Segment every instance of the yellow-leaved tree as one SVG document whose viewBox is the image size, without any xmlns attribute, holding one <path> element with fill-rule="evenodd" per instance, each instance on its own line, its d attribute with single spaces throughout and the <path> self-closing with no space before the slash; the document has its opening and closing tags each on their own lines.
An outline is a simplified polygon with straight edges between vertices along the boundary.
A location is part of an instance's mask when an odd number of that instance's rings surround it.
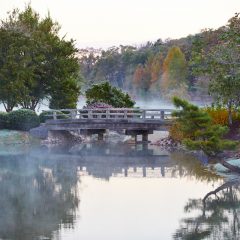
<svg viewBox="0 0 240 240">
<path fill-rule="evenodd" d="M 187 62 L 184 54 L 179 47 L 175 46 L 174 46 L 169 49 L 169 50 L 167 55 L 163 63 L 163 73 L 161 81 L 161 89 L 163 93 L 167 96 L 169 95 L 170 97 L 175 95 L 183 97 L 187 97 L 185 96 L 180 96 L 183 95 L 187 95 Z"/>
</svg>

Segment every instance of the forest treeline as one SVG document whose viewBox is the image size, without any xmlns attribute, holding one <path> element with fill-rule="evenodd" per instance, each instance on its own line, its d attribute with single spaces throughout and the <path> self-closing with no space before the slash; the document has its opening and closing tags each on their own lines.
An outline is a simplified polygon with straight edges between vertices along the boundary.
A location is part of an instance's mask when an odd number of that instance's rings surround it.
<svg viewBox="0 0 240 240">
<path fill-rule="evenodd" d="M 76 108 L 80 94 L 84 95 L 93 84 L 107 82 L 114 88 L 117 87 L 128 92 L 130 97 L 134 100 L 143 99 L 163 99 L 170 100 L 174 96 L 194 100 L 192 96 L 199 97 L 205 100 L 211 95 L 215 102 L 227 107 L 231 121 L 231 111 L 240 106 L 240 15 L 236 13 L 225 25 L 216 30 L 206 29 L 198 34 L 175 40 L 168 40 L 164 41 L 160 39 L 155 42 L 149 42 L 139 47 L 127 46 L 112 47 L 106 50 L 98 49 L 78 49 L 74 40 L 61 37 L 59 33 L 61 28 L 59 24 L 51 19 L 50 13 L 43 18 L 28 4 L 24 10 L 14 9 L 8 13 L 7 18 L 0 21 L 0 101 L 8 113 L 15 108 L 21 108 L 34 110 L 44 101 L 49 102 L 49 107 L 57 109 L 66 108 Z"/>
<path fill-rule="evenodd" d="M 138 46 L 126 46 L 112 47 L 106 50 L 90 48 L 86 49 L 81 49 L 79 52 L 81 71 L 85 79 L 85 87 L 87 88 L 93 83 L 98 83 L 103 81 L 107 81 L 116 86 L 128 91 L 133 98 L 156 98 L 171 99 L 173 95 L 193 100 L 193 96 L 199 98 L 199 100 L 204 99 L 208 96 L 209 90 L 209 85 L 211 78 L 206 72 L 206 59 L 211 59 L 207 55 L 220 44 L 222 45 L 230 39 L 223 39 L 224 33 L 228 31 L 230 22 L 238 19 L 238 34 L 240 34 L 239 29 L 239 18 L 237 13 L 226 25 L 216 30 L 210 29 L 204 29 L 199 33 L 194 35 L 190 35 L 184 38 L 173 40 L 169 39 L 165 41 L 160 39 L 155 42 L 148 42 L 144 45 Z"/>
</svg>

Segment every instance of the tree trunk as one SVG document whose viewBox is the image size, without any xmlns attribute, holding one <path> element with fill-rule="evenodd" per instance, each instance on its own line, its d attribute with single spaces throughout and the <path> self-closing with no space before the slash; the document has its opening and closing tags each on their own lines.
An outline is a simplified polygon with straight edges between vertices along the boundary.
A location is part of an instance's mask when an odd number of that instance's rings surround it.
<svg viewBox="0 0 240 240">
<path fill-rule="evenodd" d="M 230 100 L 227 106 L 228 108 L 228 120 L 229 126 L 231 126 L 233 122 L 232 117 L 232 103 Z"/>
<path fill-rule="evenodd" d="M 14 106 L 10 105 L 11 104 L 5 103 L 3 102 L 4 107 L 6 111 L 7 112 L 11 112 L 13 110 Z"/>
<path fill-rule="evenodd" d="M 212 191 L 211 191 L 205 195 L 202 201 L 203 201 L 204 205 L 204 208 L 206 203 L 207 198 L 211 195 L 215 195 L 219 192 L 227 188 L 231 187 L 235 185 L 239 185 L 240 183 L 240 181 L 238 180 L 232 180 L 230 181 L 225 183 L 216 189 Z"/>
</svg>

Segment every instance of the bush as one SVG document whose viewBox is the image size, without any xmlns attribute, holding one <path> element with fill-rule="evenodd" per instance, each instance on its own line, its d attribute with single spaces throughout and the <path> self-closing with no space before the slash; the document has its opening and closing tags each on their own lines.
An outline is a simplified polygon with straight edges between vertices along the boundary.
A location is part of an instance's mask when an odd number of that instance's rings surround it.
<svg viewBox="0 0 240 240">
<path fill-rule="evenodd" d="M 229 122 L 228 121 L 228 112 L 226 108 L 220 107 L 208 107 L 204 109 L 209 115 L 212 119 L 213 124 L 218 124 L 224 126 L 228 126 Z M 233 122 L 239 121 L 239 114 L 235 111 L 233 111 L 232 114 Z"/>
<path fill-rule="evenodd" d="M 8 123 L 9 129 L 18 130 L 28 131 L 29 130 L 32 128 L 39 126 L 40 122 L 38 115 L 33 111 L 28 109 L 21 109 L 19 110 L 13 111 L 9 113 L 8 114 Z"/>
<path fill-rule="evenodd" d="M 0 129 L 4 129 L 8 127 L 8 113 L 4 112 L 0 112 Z"/>
<path fill-rule="evenodd" d="M 49 110 L 50 111 L 44 111 L 39 115 L 39 119 L 41 123 L 44 123 L 46 120 L 53 119 L 53 111 Z M 68 114 L 70 114 L 66 112 L 66 113 L 64 113 L 60 111 L 58 111 L 57 114 L 57 119 L 67 119 L 68 117 L 67 113 Z M 49 115 L 51 116 L 48 116 Z"/>
<path fill-rule="evenodd" d="M 173 140 L 178 142 L 182 142 L 184 138 L 184 134 L 181 130 L 181 126 L 180 123 L 178 123 L 177 121 L 173 123 L 170 127 L 169 131 L 169 135 Z"/>
</svg>

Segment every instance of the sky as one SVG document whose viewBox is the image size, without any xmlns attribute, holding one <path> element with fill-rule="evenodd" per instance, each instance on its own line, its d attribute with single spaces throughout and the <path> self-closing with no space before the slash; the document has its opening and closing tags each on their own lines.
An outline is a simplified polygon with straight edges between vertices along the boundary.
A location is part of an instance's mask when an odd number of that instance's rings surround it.
<svg viewBox="0 0 240 240">
<path fill-rule="evenodd" d="M 168 38 L 174 39 L 197 33 L 202 29 L 207 28 L 217 28 L 227 23 L 228 19 L 232 17 L 236 12 L 240 12 L 240 0 L 31 0 L 32 7 L 44 17 L 49 11 L 53 19 L 60 23 L 62 28 L 60 34 L 75 39 L 78 47 L 83 48 L 87 47 L 106 48 L 115 45 L 125 44 L 139 45 L 149 41 L 155 41 L 160 38 L 164 40 Z M 6 18 L 8 11 L 17 8 L 23 9 L 26 4 L 30 2 L 25 0 L 0 0 L 0 19 Z"/>
</svg>

